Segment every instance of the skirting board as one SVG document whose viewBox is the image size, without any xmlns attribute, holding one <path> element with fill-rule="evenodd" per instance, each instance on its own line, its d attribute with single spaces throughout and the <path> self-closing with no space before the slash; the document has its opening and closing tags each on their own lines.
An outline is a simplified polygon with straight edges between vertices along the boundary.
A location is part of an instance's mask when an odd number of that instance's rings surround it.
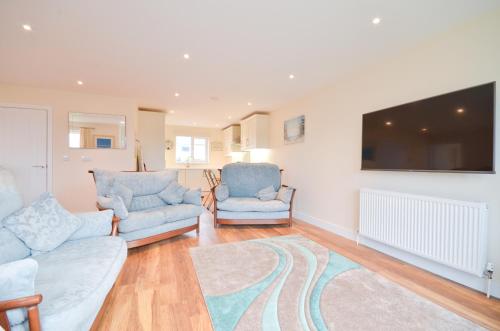
<svg viewBox="0 0 500 331">
<path fill-rule="evenodd" d="M 440 264 L 390 246 L 360 236 L 359 243 L 393 257 L 401 260 L 442 277 L 446 278 L 463 285 L 485 293 L 486 291 L 487 282 L 485 278 L 480 278 Z M 294 217 L 300 220 L 328 231 L 354 241 L 357 239 L 357 234 L 351 230 L 342 227 L 299 211 L 294 211 Z M 490 295 L 500 299 L 500 285 L 498 281 L 492 281 Z"/>
</svg>

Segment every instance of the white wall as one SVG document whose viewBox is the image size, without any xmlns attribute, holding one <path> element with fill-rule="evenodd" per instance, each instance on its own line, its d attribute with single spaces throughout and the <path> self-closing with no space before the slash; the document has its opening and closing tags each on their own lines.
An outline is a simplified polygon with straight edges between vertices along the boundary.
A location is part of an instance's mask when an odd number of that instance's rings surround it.
<svg viewBox="0 0 500 331">
<path fill-rule="evenodd" d="M 208 128 L 184 126 L 167 125 L 165 131 L 165 139 L 172 141 L 173 148 L 165 153 L 166 163 L 166 168 L 185 168 L 185 164 L 177 164 L 175 160 L 175 144 L 176 136 L 192 136 L 209 138 L 210 144 L 217 142 L 223 144 L 223 133 L 221 129 L 215 128 Z M 208 164 L 190 164 L 190 168 L 201 169 L 209 168 L 214 169 L 222 168 L 223 165 L 230 162 L 230 158 L 226 158 L 224 155 L 223 150 L 217 151 L 212 151 L 212 145 Z"/>
<path fill-rule="evenodd" d="M 135 150 L 134 136 L 136 121 L 137 103 L 130 99 L 54 90 L 6 85 L 0 85 L 0 103 L 48 106 L 53 110 L 53 190 L 56 197 L 64 207 L 72 211 L 90 211 L 96 209 L 95 204 L 96 196 L 94 182 L 92 176 L 88 171 L 93 168 L 103 168 L 113 170 L 135 170 L 135 164 L 134 156 Z M 68 112 L 81 112 L 126 115 L 127 149 L 104 150 L 90 149 L 68 149 Z M 82 156 L 90 157 L 90 161 L 81 161 Z M 68 161 L 63 160 L 64 155 L 70 156 Z"/>
<path fill-rule="evenodd" d="M 140 141 L 143 159 L 147 170 L 160 170 L 165 169 L 165 114 L 161 112 L 147 111 L 138 111 L 137 138 Z"/>
<path fill-rule="evenodd" d="M 294 102 L 271 114 L 272 150 L 271 159 L 285 169 L 284 176 L 285 182 L 297 187 L 296 208 L 302 216 L 325 222 L 341 232 L 348 235 L 356 231 L 358 222 L 358 197 L 360 187 L 385 189 L 472 201 L 486 201 L 489 207 L 489 259 L 500 268 L 500 175 L 388 172 L 360 171 L 362 114 L 400 104 L 492 81 L 500 81 L 500 13 L 498 12 L 443 34 L 428 42 L 418 46 L 385 62 L 365 68 L 334 85 Z M 306 114 L 306 135 L 304 143 L 284 146 L 283 141 L 283 121 L 301 114 Z M 496 155 L 499 155 L 500 135 L 497 131 L 496 138 Z M 494 281 L 496 288 L 500 290 L 500 279 L 498 270 Z M 497 84 L 496 100 L 500 100 L 500 85 Z M 500 128 L 500 116 L 496 116 L 496 128 Z"/>
</svg>

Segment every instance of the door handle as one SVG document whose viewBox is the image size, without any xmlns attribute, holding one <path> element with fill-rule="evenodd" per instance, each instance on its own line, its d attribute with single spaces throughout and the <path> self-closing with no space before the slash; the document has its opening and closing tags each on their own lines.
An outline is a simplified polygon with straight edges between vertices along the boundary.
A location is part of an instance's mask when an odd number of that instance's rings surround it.
<svg viewBox="0 0 500 331">
<path fill-rule="evenodd" d="M 46 168 L 46 165 L 32 165 L 33 168 Z"/>
</svg>

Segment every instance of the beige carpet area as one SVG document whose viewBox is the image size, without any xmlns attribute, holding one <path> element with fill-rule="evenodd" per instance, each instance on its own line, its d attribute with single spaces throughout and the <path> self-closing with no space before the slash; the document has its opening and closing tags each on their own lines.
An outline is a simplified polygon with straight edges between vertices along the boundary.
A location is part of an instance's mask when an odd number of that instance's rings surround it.
<svg viewBox="0 0 500 331">
<path fill-rule="evenodd" d="M 368 270 L 348 259 L 304 237 L 295 235 L 200 247 L 193 247 L 190 251 L 204 298 L 215 331 L 292 330 L 483 330 L 480 326 L 459 316 Z"/>
</svg>

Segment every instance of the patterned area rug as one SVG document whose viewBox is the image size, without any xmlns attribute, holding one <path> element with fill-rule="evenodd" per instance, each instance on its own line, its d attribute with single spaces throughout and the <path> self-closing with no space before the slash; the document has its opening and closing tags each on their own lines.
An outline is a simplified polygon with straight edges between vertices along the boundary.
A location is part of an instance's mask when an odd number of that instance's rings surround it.
<svg viewBox="0 0 500 331">
<path fill-rule="evenodd" d="M 436 330 L 480 330 L 480 327 L 465 319 L 364 268 L 343 256 L 301 236 L 282 236 L 278 237 L 204 247 L 191 248 L 191 255 L 215 331 L 248 330 Z"/>
</svg>

